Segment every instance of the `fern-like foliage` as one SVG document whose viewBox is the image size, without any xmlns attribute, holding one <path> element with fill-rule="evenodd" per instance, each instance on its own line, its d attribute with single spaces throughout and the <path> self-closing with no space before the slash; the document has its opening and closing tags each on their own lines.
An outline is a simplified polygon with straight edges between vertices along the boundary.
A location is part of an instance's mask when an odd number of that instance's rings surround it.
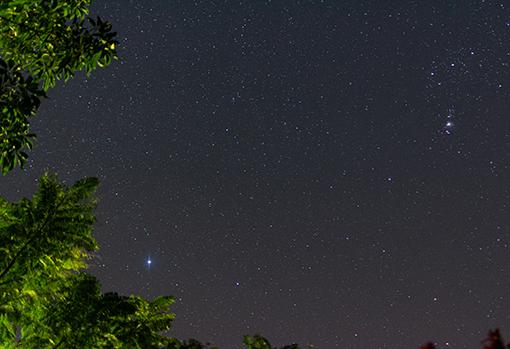
<svg viewBox="0 0 510 349">
<path fill-rule="evenodd" d="M 93 213 L 96 203 L 94 193 L 98 185 L 98 179 L 86 178 L 69 187 L 60 183 L 55 176 L 46 174 L 39 179 L 39 189 L 32 199 L 24 199 L 12 204 L 0 198 L 0 348 L 162 348 L 173 341 L 161 333 L 170 329 L 174 314 L 168 310 L 173 301 L 173 297 L 162 297 L 149 301 L 137 296 L 123 296 L 113 293 L 102 294 L 97 279 L 83 272 L 92 253 L 97 249 L 97 243 L 92 235 L 95 218 Z"/>
</svg>

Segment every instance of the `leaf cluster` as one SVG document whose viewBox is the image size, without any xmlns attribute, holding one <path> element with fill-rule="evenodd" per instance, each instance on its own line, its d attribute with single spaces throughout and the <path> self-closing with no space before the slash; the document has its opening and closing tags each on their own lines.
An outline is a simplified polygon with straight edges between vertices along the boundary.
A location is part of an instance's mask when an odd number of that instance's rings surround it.
<svg viewBox="0 0 510 349">
<path fill-rule="evenodd" d="M 0 201 L 0 344 L 12 343 L 14 331 L 19 325 L 28 328 L 39 323 L 40 313 L 44 311 L 50 303 L 59 301 L 62 296 L 59 290 L 66 285 L 75 273 L 86 267 L 85 259 L 98 247 L 92 235 L 92 225 L 95 219 L 92 211 L 95 206 L 95 200 L 92 196 L 99 182 L 94 178 L 85 179 L 68 188 L 58 182 L 54 176 L 46 175 L 39 179 L 39 190 L 31 200 L 23 199 L 16 203 L 10 203 L 4 200 Z"/>
<path fill-rule="evenodd" d="M 216 347 L 210 347 L 209 343 L 205 344 L 205 345 L 198 341 L 193 339 L 186 341 L 180 341 L 174 338 L 172 342 L 166 346 L 166 349 L 220 349 Z M 256 335 L 252 336 L 244 336 L 243 342 L 246 349 L 279 349 L 272 346 L 268 340 L 264 337 L 260 335 Z M 299 347 L 296 343 L 279 348 L 282 349 L 299 349 Z"/>
<path fill-rule="evenodd" d="M 38 83 L 29 75 L 27 79 L 21 71 L 21 68 L 12 61 L 6 62 L 0 58 L 0 108 L 1 112 L 0 127 L 0 168 L 4 174 L 11 170 L 18 163 L 22 169 L 28 157 L 23 148 L 31 149 L 35 135 L 29 132 L 29 117 L 35 116 L 41 101 L 41 97 L 46 97 L 44 91 L 39 88 Z"/>
<path fill-rule="evenodd" d="M 243 341 L 246 346 L 247 349 L 278 349 L 274 347 L 273 347 L 267 339 L 259 335 L 255 335 L 253 336 L 244 336 L 244 340 Z M 290 344 L 292 345 L 287 345 L 281 348 L 282 349 L 299 349 L 299 346 L 296 344 Z"/>
<path fill-rule="evenodd" d="M 0 198 L 0 348 L 49 348 L 208 349 L 216 349 L 192 339 L 184 341 L 162 335 L 169 330 L 175 315 L 169 310 L 174 300 L 171 296 L 159 297 L 151 301 L 136 296 L 122 296 L 115 293 L 102 293 L 98 279 L 83 272 L 97 244 L 92 234 L 96 201 L 94 195 L 99 180 L 93 178 L 86 178 L 69 187 L 59 182 L 55 176 L 46 174 L 39 179 L 39 189 L 32 199 L 25 199 L 12 203 Z M 28 156 L 23 150 L 32 148 L 34 136 L 29 129 L 29 119 L 35 115 L 47 91 L 61 81 L 67 81 L 79 71 L 84 71 L 88 74 L 98 67 L 107 67 L 116 57 L 116 34 L 109 23 L 98 17 L 94 20 L 88 16 L 90 0 L 2 0 L 0 5 L 0 170 L 5 174 L 18 165 L 23 168 Z M 274 349 L 266 339 L 260 336 L 245 336 L 244 343 L 248 349 Z M 298 349 L 296 344 L 281 349 Z"/>
<path fill-rule="evenodd" d="M 76 71 L 84 70 L 89 73 L 98 66 L 103 67 L 109 65 L 116 56 L 116 33 L 112 31 L 112 27 L 110 23 L 99 18 L 95 20 L 87 16 L 91 0 L 5 0 L 0 7 L 0 54 L 7 60 L 12 60 L 24 69 L 38 81 L 42 82 L 45 91 L 54 86 L 58 80 L 67 80 L 73 76 Z"/>
<path fill-rule="evenodd" d="M 138 296 L 121 296 L 115 293 L 102 294 L 97 280 L 91 276 L 83 273 L 76 276 L 73 283 L 61 291 L 66 296 L 60 302 L 52 304 L 49 309 L 51 316 L 46 323 L 48 330 L 43 332 L 45 336 L 38 335 L 36 343 L 38 348 L 50 345 L 57 345 L 64 348 L 148 348 L 160 348 L 168 342 L 168 338 L 160 333 L 169 330 L 174 314 L 169 311 L 169 306 L 174 302 L 172 297 L 159 297 L 152 301 L 148 301 Z"/>
<path fill-rule="evenodd" d="M 96 201 L 93 195 L 99 182 L 94 178 L 86 178 L 69 187 L 59 183 L 55 176 L 45 175 L 39 179 L 39 189 L 32 199 L 23 199 L 14 204 L 0 199 L 0 347 L 7 348 L 161 348 L 173 342 L 161 334 L 170 329 L 174 314 L 168 310 L 173 301 L 173 297 L 160 297 L 150 301 L 137 296 L 121 296 L 115 293 L 101 294 L 99 283 L 94 277 L 82 272 L 91 253 L 98 247 L 92 235 L 92 226 L 95 220 L 93 213 Z"/>
<path fill-rule="evenodd" d="M 110 23 L 99 18 L 93 19 L 88 16 L 90 0 L 5 0 L 0 2 L 0 119 L 0 167 L 4 175 L 17 165 L 24 166 L 28 156 L 23 150 L 31 148 L 35 135 L 29 132 L 29 118 L 35 115 L 45 92 L 59 81 L 66 81 L 74 76 L 77 71 L 84 71 L 88 74 L 98 67 L 106 67 L 117 57 L 116 48 L 117 42 Z"/>
</svg>

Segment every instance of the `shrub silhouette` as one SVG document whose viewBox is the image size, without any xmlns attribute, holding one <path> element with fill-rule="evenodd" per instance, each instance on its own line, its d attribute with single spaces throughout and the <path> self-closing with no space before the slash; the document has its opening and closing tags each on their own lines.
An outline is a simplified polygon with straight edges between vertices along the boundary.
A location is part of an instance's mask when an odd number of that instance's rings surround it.
<svg viewBox="0 0 510 349">
<path fill-rule="evenodd" d="M 496 330 L 489 331 L 488 336 L 483 342 L 482 340 L 483 348 L 484 349 L 510 349 L 510 344 L 505 345 L 505 344 L 500 333 L 499 329 L 494 329 Z M 421 346 L 421 349 L 439 349 L 431 342 L 427 342 Z"/>
</svg>

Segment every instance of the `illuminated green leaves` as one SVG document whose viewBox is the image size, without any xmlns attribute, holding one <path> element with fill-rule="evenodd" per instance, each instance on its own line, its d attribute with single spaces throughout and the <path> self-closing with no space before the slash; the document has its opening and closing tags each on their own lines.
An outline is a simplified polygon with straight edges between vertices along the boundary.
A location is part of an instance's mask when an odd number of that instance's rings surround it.
<svg viewBox="0 0 510 349">
<path fill-rule="evenodd" d="M 248 349 L 273 349 L 268 340 L 261 336 L 257 335 L 253 336 L 244 336 L 244 341 L 243 341 L 247 348 Z"/>
<path fill-rule="evenodd" d="M 4 175 L 16 166 L 23 167 L 28 157 L 24 149 L 31 149 L 35 135 L 29 132 L 29 118 L 35 116 L 45 91 L 56 85 L 57 81 L 66 81 L 74 76 L 77 71 L 83 70 L 88 74 L 98 67 L 106 67 L 117 57 L 115 36 L 110 23 L 97 18 L 96 20 L 87 17 L 90 0 L 9 0 L 0 2 L 0 169 Z"/>
<path fill-rule="evenodd" d="M 92 226 L 95 220 L 93 213 L 96 203 L 94 193 L 98 185 L 97 178 L 86 178 L 69 187 L 60 183 L 55 176 L 45 175 L 39 179 L 39 189 L 31 200 L 25 199 L 13 204 L 0 199 L 0 348 L 31 348 L 149 348 L 160 349 L 176 341 L 161 334 L 169 330 L 175 315 L 168 309 L 173 303 L 173 297 L 159 297 L 151 301 L 135 296 L 121 296 L 115 293 L 101 293 L 99 283 L 94 277 L 83 272 L 91 252 L 97 249 L 97 244 L 92 235 Z"/>
<path fill-rule="evenodd" d="M 44 91 L 54 86 L 57 80 L 66 80 L 72 77 L 76 71 L 85 69 L 88 73 L 98 66 L 106 66 L 116 57 L 115 44 L 115 33 L 111 31 L 111 24 L 100 19 L 94 20 L 87 17 L 90 0 L 60 1 L 36 0 L 10 0 L 2 4 L 0 8 L 0 54 L 6 59 L 12 60 L 43 84 Z"/>
<path fill-rule="evenodd" d="M 86 179 L 78 182 L 69 188 L 60 184 L 54 176 L 46 175 L 39 179 L 39 190 L 34 196 L 32 200 L 24 199 L 16 203 L 10 203 L 0 200 L 0 273 L 0 314 L 15 313 L 24 314 L 23 310 L 26 306 L 45 302 L 49 299 L 55 300 L 55 290 L 59 289 L 71 275 L 86 267 L 85 261 L 98 244 L 92 236 L 93 212 L 95 201 L 93 194 L 98 184 L 97 179 Z"/>
</svg>

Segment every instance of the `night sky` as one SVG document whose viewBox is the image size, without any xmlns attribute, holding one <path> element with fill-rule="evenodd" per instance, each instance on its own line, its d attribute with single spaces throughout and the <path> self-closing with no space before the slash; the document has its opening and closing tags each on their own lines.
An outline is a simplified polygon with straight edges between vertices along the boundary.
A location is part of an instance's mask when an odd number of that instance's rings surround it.
<svg viewBox="0 0 510 349">
<path fill-rule="evenodd" d="M 96 0 L 91 11 L 111 21 L 119 35 L 119 60 L 86 78 L 83 74 L 51 91 L 32 124 L 38 137 L 25 171 L 16 170 L 0 179 L 0 194 L 13 201 L 34 194 L 37 178 L 48 169 L 70 184 L 85 176 L 98 176 L 101 181 L 95 235 L 101 247 L 91 269 L 108 291 L 152 297 L 163 294 L 175 295 L 177 317 L 171 334 L 182 339 L 192 337 L 230 349 L 239 348 L 243 334 L 263 333 L 274 345 L 312 343 L 318 348 L 416 348 L 427 340 L 435 340 L 441 348 L 478 348 L 490 328 L 499 327 L 510 340 L 510 25 L 510 4 L 504 1 L 286 1 Z"/>
</svg>

